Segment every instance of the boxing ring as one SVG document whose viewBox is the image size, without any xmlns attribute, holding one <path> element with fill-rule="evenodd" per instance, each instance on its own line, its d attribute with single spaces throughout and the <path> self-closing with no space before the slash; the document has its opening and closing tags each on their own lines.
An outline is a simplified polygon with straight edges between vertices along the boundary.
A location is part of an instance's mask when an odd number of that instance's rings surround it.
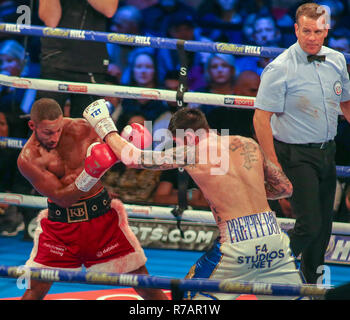
<svg viewBox="0 0 350 320">
<path fill-rule="evenodd" d="M 186 279 L 166 276 L 126 275 L 111 273 L 77 272 L 54 269 L 38 269 L 0 263 L 0 278 L 15 278 L 24 281 L 31 279 L 83 284 L 128 287 L 159 288 L 167 290 L 175 300 L 181 299 L 183 292 L 187 290 L 234 293 L 283 297 L 288 296 L 315 297 L 332 300 L 333 295 L 342 292 L 344 284 L 349 281 L 350 269 L 350 224 L 342 223 L 334 223 L 332 237 L 326 255 L 326 262 L 331 265 L 339 265 L 346 270 L 343 280 L 331 285 L 297 285 L 273 283 L 241 282 L 227 280 L 219 281 L 200 279 Z M 0 74 L 0 85 L 25 89 L 116 97 L 134 99 L 149 99 L 176 102 L 180 105 L 188 103 L 254 109 L 255 97 L 188 92 L 181 77 L 178 91 L 98 84 L 15 77 Z M 280 48 L 271 48 L 223 43 L 188 41 L 164 38 L 68 29 L 9 24 L 0 24 L 0 32 L 21 36 L 33 36 L 72 39 L 79 41 L 94 41 L 126 45 L 178 50 L 180 57 L 183 57 L 185 51 L 217 52 L 226 54 L 243 55 L 272 58 L 284 51 Z M 169 240 L 171 232 L 173 238 L 184 245 L 171 248 L 163 247 L 164 251 L 175 249 L 182 250 L 193 242 L 202 242 L 201 245 L 194 245 L 192 250 L 199 252 L 206 250 L 217 231 L 214 219 L 210 212 L 201 210 L 185 210 L 181 217 L 186 227 L 185 236 L 182 240 L 176 227 L 171 231 L 152 243 L 142 238 L 145 233 L 140 233 L 142 224 L 164 221 L 176 226 L 171 207 L 131 205 L 125 204 L 130 220 L 130 226 L 139 238 L 142 246 L 154 248 L 162 241 Z M 43 197 L 0 192 L 0 203 L 41 209 L 47 207 L 47 199 Z M 8 137 L 0 137 L 0 146 L 10 148 L 22 148 L 27 140 Z M 278 221 L 283 231 L 293 228 L 294 219 L 279 218 Z M 350 177 L 350 167 L 337 166 L 338 177 Z M 193 238 L 193 229 L 206 226 L 207 232 Z M 346 60 L 350 63 L 350 54 L 344 54 Z M 187 68 L 184 60 L 180 58 L 183 68 Z M 196 258 L 188 264 L 192 266 Z"/>
</svg>

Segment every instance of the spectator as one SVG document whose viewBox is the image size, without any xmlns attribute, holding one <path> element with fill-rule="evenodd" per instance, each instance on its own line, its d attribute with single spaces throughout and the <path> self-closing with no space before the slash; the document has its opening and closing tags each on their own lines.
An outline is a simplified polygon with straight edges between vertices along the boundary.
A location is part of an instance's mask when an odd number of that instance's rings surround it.
<svg viewBox="0 0 350 320">
<path fill-rule="evenodd" d="M 277 25 L 279 28 L 283 28 L 285 30 L 291 30 L 293 29 L 294 21 L 292 17 L 290 16 L 289 11 L 290 4 L 287 2 L 281 1 L 283 2 L 277 1 L 272 1 L 271 13 L 276 20 Z"/>
<path fill-rule="evenodd" d="M 215 53 L 210 56 L 207 62 L 205 69 L 205 75 L 208 85 L 205 91 L 218 94 L 230 94 L 233 92 L 233 88 L 235 80 L 236 72 L 235 59 L 232 55 L 228 54 Z"/>
<path fill-rule="evenodd" d="M 153 148 L 157 150 L 163 150 L 173 146 L 173 142 L 171 134 L 169 135 L 168 127 L 171 117 L 176 111 L 178 107 L 176 102 L 162 101 L 165 106 L 165 112 L 163 112 L 153 124 Z M 164 86 L 165 90 L 171 90 L 176 91 L 179 85 L 179 75 L 177 71 L 170 71 L 165 75 Z"/>
<path fill-rule="evenodd" d="M 0 43 L 0 73 L 5 75 L 18 77 L 24 75 L 25 75 L 25 51 L 23 46 L 15 40 L 5 40 Z M 7 112 L 12 112 L 15 116 L 24 115 L 24 110 L 28 109 L 27 104 L 31 102 L 34 98 L 32 95 L 34 90 L 29 90 L 12 87 L 0 86 L 0 111 Z"/>
<path fill-rule="evenodd" d="M 233 85 L 235 80 L 236 70 L 235 61 L 236 61 L 234 56 L 229 54 L 213 53 L 209 55 L 204 67 L 205 86 L 201 87 L 196 91 L 204 92 L 220 94 L 233 94 Z M 200 108 L 205 114 L 207 117 L 209 113 L 216 106 L 206 105 L 201 105 Z M 199 106 L 191 103 L 190 107 L 197 107 Z"/>
<path fill-rule="evenodd" d="M 218 129 L 228 129 L 231 135 L 239 135 L 247 137 L 255 138 L 252 121 L 254 113 L 254 109 L 234 107 L 235 108 L 225 107 L 221 107 L 215 108 L 209 114 L 210 123 Z M 234 85 L 233 90 L 233 95 L 252 97 L 256 97 L 260 82 L 260 77 L 254 71 L 243 71 L 238 77 Z"/>
<path fill-rule="evenodd" d="M 238 77 L 234 85 L 234 94 L 237 95 L 251 97 L 256 97 L 260 83 L 260 78 L 257 73 L 256 73 L 252 71 L 243 71 Z"/>
<path fill-rule="evenodd" d="M 271 12 L 272 4 L 271 6 L 271 1 L 267 0 L 247 0 L 243 2 L 242 1 L 240 11 L 242 15 L 247 16 L 253 14 L 267 14 Z"/>
<path fill-rule="evenodd" d="M 252 36 L 254 32 L 254 24 L 258 16 L 268 16 L 272 15 L 271 6 L 271 2 L 267 0 L 249 0 L 241 3 L 240 13 L 244 18 L 244 22 L 242 31 L 243 33 L 243 40 L 244 44 L 252 44 Z"/>
<path fill-rule="evenodd" d="M 111 117 L 116 124 L 122 112 L 122 99 L 118 97 L 105 96 L 104 99 L 110 103 L 110 113 Z M 118 85 L 120 84 L 118 80 L 115 77 L 108 75 L 106 77 L 106 85 Z"/>
<path fill-rule="evenodd" d="M 280 44 L 281 34 L 279 30 L 273 17 L 268 15 L 262 16 L 257 16 L 253 24 L 252 40 L 252 44 L 257 46 L 272 47 L 278 47 Z M 260 75 L 266 66 L 273 59 L 269 58 L 259 57 L 254 57 L 250 56 L 248 57 L 244 56 L 244 57 L 237 58 L 237 67 L 240 73 L 245 70 L 250 70 L 255 72 Z"/>
<path fill-rule="evenodd" d="M 19 153 L 18 149 L 9 149 L 0 144 L 0 192 L 15 192 L 15 186 L 16 176 L 18 173 L 17 165 L 16 161 Z M 19 211 L 17 206 L 0 203 L 0 235 L 9 236 L 14 236 L 18 234 L 18 232 L 24 229 L 23 216 Z M 11 123 L 11 115 L 6 113 L 0 112 L 0 137 L 7 137 L 12 133 L 9 128 L 13 129 L 13 125 Z"/>
<path fill-rule="evenodd" d="M 166 36 L 165 30 L 167 30 L 167 21 L 168 17 L 174 14 L 178 14 L 183 16 L 187 16 L 196 17 L 196 12 L 193 7 L 186 4 L 186 2 L 179 0 L 159 0 L 157 3 L 142 10 L 142 16 L 147 18 L 143 19 L 142 30 L 147 34 L 155 36 Z"/>
<path fill-rule="evenodd" d="M 338 28 L 344 16 L 344 5 L 342 1 L 336 0 L 320 0 L 315 2 L 319 4 L 324 6 L 328 9 L 329 7 L 330 21 L 330 29 L 333 29 Z"/>
<path fill-rule="evenodd" d="M 1 23 L 15 23 L 17 18 L 18 18 L 18 14 L 16 13 L 16 9 L 17 7 L 15 2 L 11 0 L 12 1 L 1 1 L 0 6 L 0 19 Z M 0 35 L 3 36 L 3 35 L 4 34 Z"/>
<path fill-rule="evenodd" d="M 107 71 L 108 63 L 108 55 L 105 43 L 61 39 L 46 37 L 41 37 L 41 78 L 46 79 L 90 83 L 104 83 L 105 75 Z M 39 16 L 46 26 L 83 30 L 106 31 L 107 18 L 111 18 L 114 14 L 118 4 L 118 0 L 107 1 L 85 0 L 40 0 L 39 5 Z M 60 89 L 62 93 L 38 91 L 37 99 L 44 97 L 55 99 L 60 105 L 63 110 L 67 99 L 70 99 L 70 117 L 81 117 L 84 108 L 98 98 L 85 94 L 73 94 L 76 90 L 74 87 L 62 85 Z M 84 87 L 77 90 L 84 90 Z"/>
<path fill-rule="evenodd" d="M 255 44 L 259 46 L 264 46 L 269 47 L 278 45 L 280 40 L 281 34 L 276 25 L 275 19 L 271 16 L 258 16 L 255 21 L 253 31 L 253 39 Z"/>
<path fill-rule="evenodd" d="M 140 170 L 127 167 L 121 162 L 119 162 L 106 172 L 102 179 L 102 181 L 106 188 L 113 197 L 117 197 L 124 202 L 135 203 L 148 203 L 153 202 L 153 196 L 159 182 L 161 171 L 147 170 L 148 169 Z M 138 123 L 144 125 L 145 119 L 141 113 L 129 114 L 129 118 L 125 118 L 125 122 L 119 121 L 119 128 L 124 128 L 127 124 Z"/>
<path fill-rule="evenodd" d="M 238 43 L 242 43 L 242 34 L 241 30 L 243 22 L 243 19 L 238 10 L 239 6 L 239 2 L 236 0 L 203 0 L 198 9 L 198 15 L 199 17 L 198 22 L 201 29 L 201 34 L 213 41 L 219 42 Z"/>
<path fill-rule="evenodd" d="M 345 28 L 338 28 L 340 29 L 331 30 L 330 35 L 328 41 L 328 46 L 343 53 L 345 53 L 349 54 L 350 52 L 350 30 Z M 349 75 L 350 73 L 350 64 L 348 61 L 347 63 L 347 68 Z"/>
<path fill-rule="evenodd" d="M 116 33 L 127 34 L 142 35 L 143 33 L 141 28 L 142 18 L 141 11 L 135 7 L 127 5 L 119 8 L 115 14 L 111 19 L 110 32 Z M 128 56 L 133 49 L 133 47 L 129 45 L 122 45 L 110 43 L 107 43 L 107 48 L 109 56 L 110 62 L 108 68 L 108 74 L 117 78 L 118 82 L 121 80 L 121 76 L 125 69 L 128 63 Z"/>
<path fill-rule="evenodd" d="M 157 0 L 128 0 L 124 1 L 126 5 L 129 5 L 134 6 L 140 10 L 142 10 L 154 5 L 159 1 Z"/>
<path fill-rule="evenodd" d="M 340 28 L 338 29 L 330 30 L 330 33 L 328 41 L 328 46 L 343 53 L 350 53 L 350 30 L 345 28 Z"/>
<path fill-rule="evenodd" d="M 202 41 L 200 42 L 210 41 L 209 39 L 202 36 L 196 32 L 196 24 L 193 16 L 180 13 L 175 13 L 168 17 L 166 31 L 167 29 L 167 37 L 189 41 Z M 203 64 L 208 55 L 207 53 L 193 52 L 186 51 L 186 54 L 188 62 L 188 86 L 190 90 L 195 90 L 204 85 L 203 78 Z M 179 53 L 175 50 L 159 49 L 157 58 L 160 82 L 163 83 L 165 75 L 168 71 L 180 69 L 180 64 Z"/>
<path fill-rule="evenodd" d="M 41 22 L 37 15 L 36 2 L 31 0 L 2 0 L 0 3 L 0 23 L 8 23 L 12 24 L 27 23 L 31 22 L 31 25 L 40 25 Z M 26 65 L 26 74 L 29 74 L 33 77 L 37 78 L 40 72 L 39 56 L 40 54 L 40 37 L 34 36 L 28 36 L 14 35 L 3 31 L 0 35 L 0 40 L 8 40 L 15 39 L 19 42 L 25 46 L 26 53 L 30 59 Z M 30 21 L 22 14 L 25 12 L 20 12 L 19 7 L 24 6 L 31 9 Z"/>
<path fill-rule="evenodd" d="M 205 66 L 204 75 L 205 73 L 206 86 L 198 89 L 198 91 L 219 94 L 233 94 L 233 87 L 235 79 L 236 71 L 235 61 L 236 61 L 234 56 L 229 54 L 214 53 L 211 54 L 206 62 Z M 206 105 L 203 105 L 199 108 L 205 113 L 206 117 L 212 111 L 215 106 Z"/>
<path fill-rule="evenodd" d="M 260 81 L 259 76 L 253 71 L 242 72 L 236 80 L 235 75 L 235 59 L 232 55 L 215 53 L 210 56 L 206 65 L 205 73 L 208 85 L 200 90 L 202 91 L 216 94 L 233 95 L 239 95 L 255 97 Z M 252 122 L 253 110 L 227 107 L 222 107 L 206 105 L 201 105 L 200 108 L 207 116 L 208 122 L 211 128 L 219 130 L 219 132 L 224 129 L 228 130 L 231 135 L 240 135 L 249 137 L 253 137 L 252 128 Z"/>
<path fill-rule="evenodd" d="M 150 88 L 156 89 L 159 85 L 157 72 L 157 68 L 152 50 L 148 48 L 137 48 L 131 53 L 129 64 L 122 77 L 123 84 L 137 87 Z M 146 99 L 123 99 L 122 104 L 123 109 L 122 112 L 128 114 L 137 112 L 143 114 L 146 120 L 150 121 L 154 121 L 166 110 L 162 102 L 158 100 Z"/>
</svg>

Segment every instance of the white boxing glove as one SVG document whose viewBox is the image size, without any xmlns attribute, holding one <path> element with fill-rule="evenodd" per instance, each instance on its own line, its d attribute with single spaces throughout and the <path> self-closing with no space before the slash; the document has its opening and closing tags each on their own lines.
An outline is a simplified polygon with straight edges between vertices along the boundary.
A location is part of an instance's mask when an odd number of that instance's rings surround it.
<svg viewBox="0 0 350 320">
<path fill-rule="evenodd" d="M 103 140 L 108 133 L 113 132 L 118 132 L 118 131 L 113 120 L 110 116 L 108 107 L 106 101 L 103 99 L 99 99 L 92 103 L 84 109 L 83 116 L 90 124 L 95 130 L 102 140 Z"/>
</svg>

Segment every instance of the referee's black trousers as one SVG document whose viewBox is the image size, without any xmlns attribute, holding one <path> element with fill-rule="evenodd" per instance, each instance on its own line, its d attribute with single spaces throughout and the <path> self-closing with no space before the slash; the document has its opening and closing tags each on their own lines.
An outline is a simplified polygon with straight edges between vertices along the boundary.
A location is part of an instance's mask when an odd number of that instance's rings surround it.
<svg viewBox="0 0 350 320">
<path fill-rule="evenodd" d="M 330 239 L 332 228 L 332 216 L 336 185 L 336 176 L 335 155 L 336 147 L 334 142 L 330 142 L 324 149 L 313 147 L 282 143 L 275 140 L 275 150 L 280 163 L 285 173 L 290 180 L 293 186 L 293 196 L 290 198 L 292 209 L 296 217 L 296 222 L 294 228 L 288 231 L 291 243 L 291 249 L 296 258 L 301 253 L 301 270 L 307 283 L 320 283 L 321 277 L 323 272 L 324 258 L 327 247 Z"/>
</svg>

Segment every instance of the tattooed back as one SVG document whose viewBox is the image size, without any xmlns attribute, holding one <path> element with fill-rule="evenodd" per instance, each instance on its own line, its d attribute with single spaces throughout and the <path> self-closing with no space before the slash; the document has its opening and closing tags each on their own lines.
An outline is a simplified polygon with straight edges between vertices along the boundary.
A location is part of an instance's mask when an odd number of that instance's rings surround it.
<svg viewBox="0 0 350 320">
<path fill-rule="evenodd" d="M 239 136 L 218 136 L 211 133 L 207 139 L 203 139 L 199 144 L 196 159 L 196 164 L 187 166 L 185 168 L 201 189 L 208 202 L 217 221 L 220 222 L 251 214 L 270 210 L 267 200 L 264 181 L 264 158 L 257 143 L 252 139 Z M 201 155 L 205 154 L 206 149 L 207 161 L 200 159 Z"/>
</svg>

